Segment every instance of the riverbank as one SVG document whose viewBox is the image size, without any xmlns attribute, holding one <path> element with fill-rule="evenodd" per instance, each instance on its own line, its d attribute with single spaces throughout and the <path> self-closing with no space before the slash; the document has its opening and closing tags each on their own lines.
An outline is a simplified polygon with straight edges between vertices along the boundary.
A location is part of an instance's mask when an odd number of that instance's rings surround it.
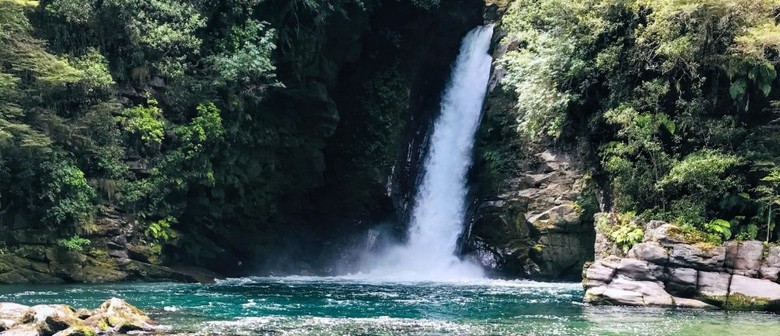
<svg viewBox="0 0 780 336">
<path fill-rule="evenodd" d="M 613 305 L 706 308 L 711 309 L 780 311 L 780 246 L 771 246 L 759 241 L 729 241 L 720 246 L 691 240 L 680 227 L 660 221 L 651 221 L 645 225 L 643 240 L 625 252 L 608 238 L 602 230 L 597 231 L 596 250 L 596 260 L 583 271 L 583 284 L 585 291 L 584 302 L 596 305 L 609 304 Z"/>
</svg>

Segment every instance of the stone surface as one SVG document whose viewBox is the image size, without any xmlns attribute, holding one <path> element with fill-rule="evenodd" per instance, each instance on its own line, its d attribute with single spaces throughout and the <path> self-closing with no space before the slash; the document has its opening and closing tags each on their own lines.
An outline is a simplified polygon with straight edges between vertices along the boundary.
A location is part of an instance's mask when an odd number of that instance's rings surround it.
<svg viewBox="0 0 780 336">
<path fill-rule="evenodd" d="M 622 258 L 616 270 L 619 275 L 631 279 L 641 281 L 662 281 L 666 279 L 666 275 L 664 273 L 664 268 L 659 265 L 651 263 L 647 261 L 628 258 Z"/>
<path fill-rule="evenodd" d="M 760 273 L 761 277 L 768 280 L 776 282 L 780 281 L 780 246 L 771 246 L 768 250 L 765 258 L 761 266 Z"/>
<path fill-rule="evenodd" d="M 663 265 L 667 263 L 669 257 L 667 251 L 659 243 L 655 242 L 645 242 L 637 244 L 631 248 L 627 254 L 627 257 L 636 259 L 643 260 L 653 263 Z"/>
<path fill-rule="evenodd" d="M 685 240 L 675 234 L 677 227 L 667 223 L 659 221 L 651 221 L 646 225 L 645 234 L 643 240 L 645 242 L 656 242 L 664 246 L 680 244 L 686 244 Z"/>
<path fill-rule="evenodd" d="M 734 274 L 744 275 L 753 277 L 758 275 L 760 269 L 763 256 L 764 244 L 758 241 L 747 241 L 741 242 L 731 241 L 724 244 L 726 252 L 724 263 L 724 267 L 732 269 Z"/>
<path fill-rule="evenodd" d="M 156 329 L 156 323 L 151 318 L 137 308 L 118 298 L 113 298 L 103 303 L 94 311 L 92 316 L 88 317 L 85 321 L 88 325 L 97 326 L 100 332 L 109 330 L 124 333 L 132 331 L 151 331 Z"/>
<path fill-rule="evenodd" d="M 22 322 L 22 318 L 26 315 L 30 313 L 30 307 L 14 303 L 0 303 L 0 331 L 12 328 L 18 323 Z"/>
<path fill-rule="evenodd" d="M 677 266 L 693 268 L 701 270 L 715 271 L 723 269 L 726 252 L 725 247 L 721 246 L 705 246 L 686 244 L 676 244 L 672 246 L 669 258 L 669 263 Z"/>
<path fill-rule="evenodd" d="M 693 296 L 696 292 L 698 284 L 698 271 L 691 268 L 668 268 L 668 279 L 667 288 L 669 292 L 676 295 L 689 296 Z"/>
<path fill-rule="evenodd" d="M 673 306 L 674 302 L 671 296 L 667 293 L 659 282 L 649 281 L 636 281 L 619 277 L 609 284 L 603 294 L 603 299 L 613 304 L 635 306 Z"/>
<path fill-rule="evenodd" d="M 576 202 L 585 185 L 585 180 L 572 156 L 543 148 L 539 153 L 518 158 L 518 165 L 526 168 L 510 176 L 505 176 L 489 191 L 482 190 L 483 195 L 474 212 L 473 224 L 466 251 L 477 256 L 483 266 L 506 276 L 556 280 L 566 279 L 571 280 L 580 279 L 582 265 L 592 258 L 595 235 L 591 215 L 583 217 L 582 207 Z"/>
<path fill-rule="evenodd" d="M 761 279 L 751 278 L 739 275 L 734 275 L 731 280 L 729 293 L 729 297 L 741 294 L 747 299 L 752 300 L 761 306 L 775 302 L 780 302 L 780 284 L 775 283 L 767 280 Z"/>
<path fill-rule="evenodd" d="M 729 285 L 731 275 L 727 273 L 717 272 L 699 272 L 698 283 L 698 294 L 705 298 L 717 301 L 723 300 L 728 295 Z"/>
</svg>

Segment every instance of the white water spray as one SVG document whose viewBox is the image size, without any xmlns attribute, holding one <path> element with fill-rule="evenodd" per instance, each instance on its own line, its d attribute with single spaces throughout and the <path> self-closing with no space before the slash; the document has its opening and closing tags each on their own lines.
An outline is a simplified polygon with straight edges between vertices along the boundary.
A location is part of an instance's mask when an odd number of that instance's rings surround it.
<svg viewBox="0 0 780 336">
<path fill-rule="evenodd" d="M 440 115 L 435 122 L 429 150 L 424 167 L 424 176 L 418 191 L 412 215 L 408 241 L 406 245 L 394 248 L 378 259 L 369 274 L 374 277 L 410 280 L 423 280 L 450 281 L 483 277 L 482 271 L 477 265 L 461 260 L 454 255 L 458 238 L 462 231 L 465 214 L 466 176 L 472 160 L 471 156 L 475 134 L 479 121 L 488 83 L 492 58 L 488 53 L 493 30 L 493 25 L 476 27 L 464 38 L 448 85 L 442 98 Z"/>
</svg>

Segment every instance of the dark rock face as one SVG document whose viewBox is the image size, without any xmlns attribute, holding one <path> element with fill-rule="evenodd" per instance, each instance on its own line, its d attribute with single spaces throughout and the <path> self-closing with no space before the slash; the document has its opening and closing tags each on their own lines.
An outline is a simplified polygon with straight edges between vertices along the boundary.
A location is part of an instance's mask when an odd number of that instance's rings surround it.
<svg viewBox="0 0 780 336">
<path fill-rule="evenodd" d="M 780 268 L 780 262 L 773 253 L 777 252 L 776 247 L 765 248 L 763 243 L 756 241 L 728 242 L 722 247 L 699 243 L 685 243 L 682 238 L 673 233 L 679 230 L 675 226 L 654 220 L 646 225 L 644 241 L 633 246 L 624 258 L 612 255 L 597 260 L 584 271 L 585 302 L 592 304 L 610 304 L 640 306 L 675 306 L 679 307 L 772 310 L 777 310 L 780 303 L 780 287 L 775 270 Z"/>
<path fill-rule="evenodd" d="M 576 168 L 570 156 L 549 151 L 544 151 L 525 161 L 534 163 L 533 168 L 501 180 L 498 193 L 486 192 L 477 201 L 469 243 L 467 250 L 476 254 L 484 266 L 502 275 L 528 277 L 544 279 L 562 279 L 579 280 L 582 265 L 592 258 L 594 241 L 593 222 L 576 202 L 585 187 L 585 178 Z"/>
</svg>

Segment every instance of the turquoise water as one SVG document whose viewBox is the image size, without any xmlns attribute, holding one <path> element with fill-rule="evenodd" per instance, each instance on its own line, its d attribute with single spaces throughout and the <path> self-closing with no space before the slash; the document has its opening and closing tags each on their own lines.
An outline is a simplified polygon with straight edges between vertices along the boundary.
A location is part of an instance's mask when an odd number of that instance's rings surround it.
<svg viewBox="0 0 780 336">
<path fill-rule="evenodd" d="M 94 308 L 107 298 L 120 297 L 146 311 L 174 333 L 202 335 L 540 335 L 780 335 L 780 316 L 774 314 L 616 307 L 590 307 L 580 304 L 582 293 L 581 284 L 554 284 L 525 281 L 487 281 L 464 283 L 396 283 L 334 278 L 250 278 L 225 280 L 213 285 L 162 283 L 144 284 L 140 283 L 80 285 L 48 285 L 0 286 L 0 301 L 11 301 L 25 304 L 62 303 L 77 307 Z"/>
</svg>

